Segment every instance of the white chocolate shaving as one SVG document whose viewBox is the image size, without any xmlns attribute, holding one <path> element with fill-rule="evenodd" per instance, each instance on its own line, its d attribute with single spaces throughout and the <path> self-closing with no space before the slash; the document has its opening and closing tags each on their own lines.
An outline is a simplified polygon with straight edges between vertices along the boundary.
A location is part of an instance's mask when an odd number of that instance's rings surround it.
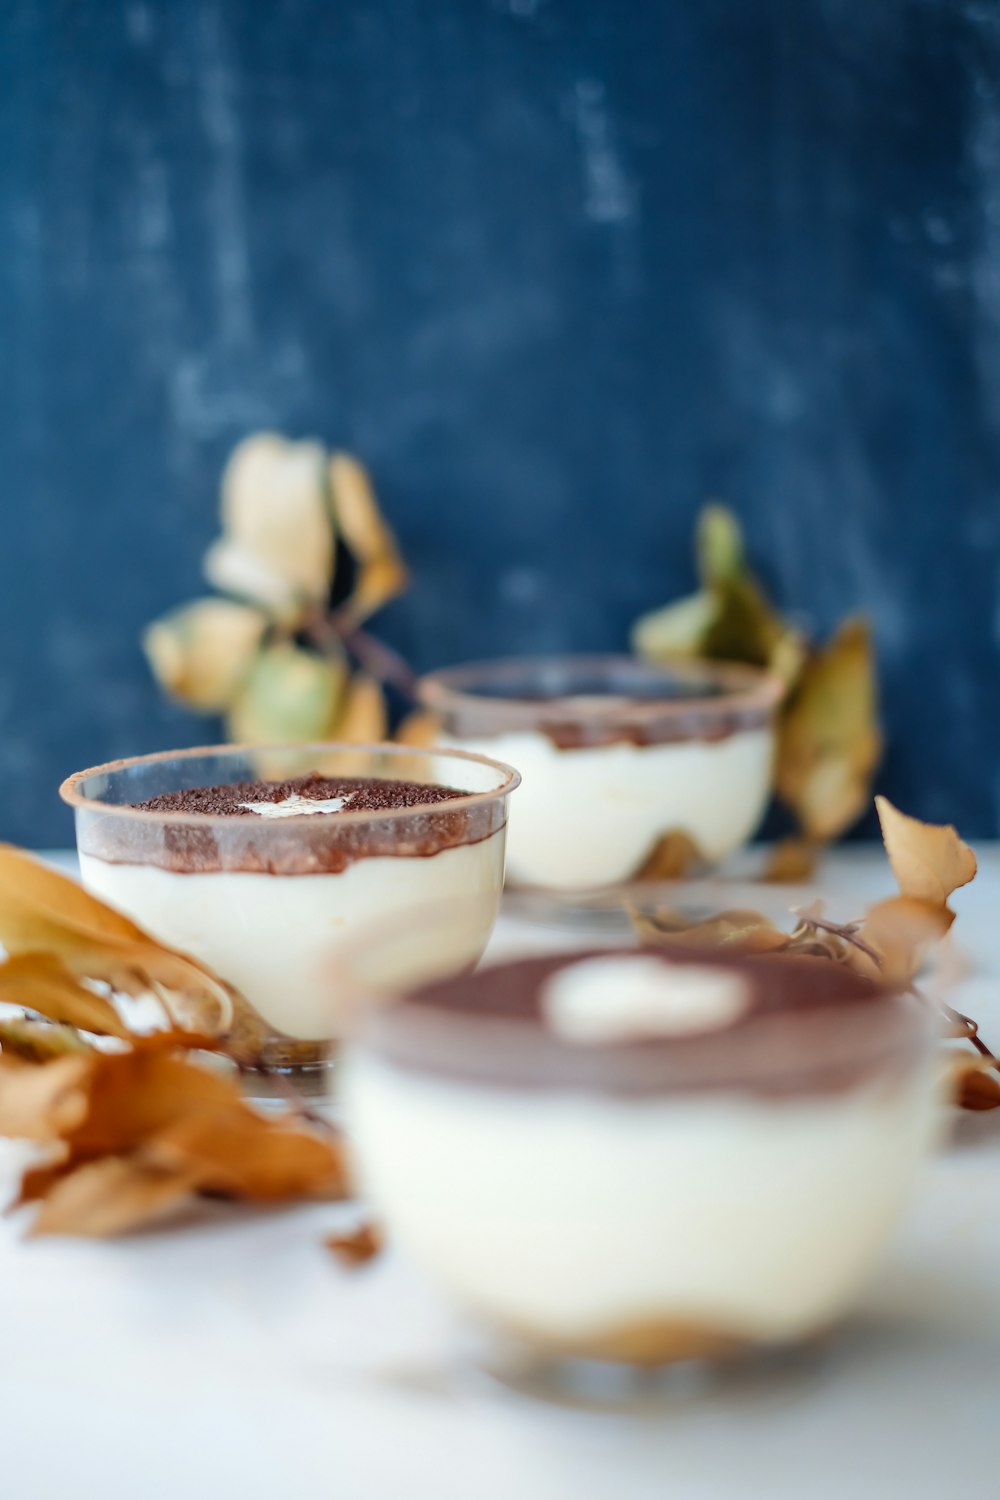
<svg viewBox="0 0 1000 1500">
<path fill-rule="evenodd" d="M 279 802 L 250 802 L 238 804 L 242 808 L 265 818 L 278 818 L 302 815 L 328 813 L 336 813 L 342 810 L 351 794 L 334 798 L 318 799 L 304 797 L 300 794 L 293 794 Z"/>
</svg>

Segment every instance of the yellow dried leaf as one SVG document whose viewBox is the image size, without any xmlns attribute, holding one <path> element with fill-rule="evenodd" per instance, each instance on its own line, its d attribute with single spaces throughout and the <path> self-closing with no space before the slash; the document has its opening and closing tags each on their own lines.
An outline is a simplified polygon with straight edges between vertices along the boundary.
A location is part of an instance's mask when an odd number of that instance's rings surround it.
<svg viewBox="0 0 1000 1500">
<path fill-rule="evenodd" d="M 972 850 L 960 837 L 953 826 L 928 824 L 904 814 L 882 795 L 875 799 L 887 856 L 902 894 L 933 905 L 945 906 L 953 891 L 970 882 L 976 874 L 978 864 Z"/>
<path fill-rule="evenodd" d="M 331 456 L 328 472 L 334 510 L 342 539 L 355 559 L 357 571 L 353 592 L 342 608 L 343 615 L 350 624 L 356 625 L 406 588 L 408 576 L 393 533 L 382 517 L 367 470 L 350 454 L 339 452 Z"/>
<path fill-rule="evenodd" d="M 325 603 L 332 583 L 334 560 L 334 530 L 326 489 L 324 448 L 316 442 L 291 442 L 276 434 L 262 433 L 247 438 L 233 450 L 222 478 L 222 522 L 227 538 L 285 582 L 298 597 L 314 603 Z"/>
<path fill-rule="evenodd" d="M 47 1017 L 54 1022 L 97 1034 L 126 1038 L 130 1032 L 109 1000 L 85 987 L 55 954 L 48 952 L 24 952 L 0 964 L 0 1003 L 15 1005 Z"/>
<path fill-rule="evenodd" d="M 347 675 L 345 664 L 286 641 L 273 644 L 258 655 L 248 678 L 231 709 L 228 720 L 230 736 L 236 742 L 256 744 L 305 742 L 325 739 L 338 711 Z"/>
<path fill-rule="evenodd" d="M 703 586 L 710 587 L 744 575 L 746 570 L 742 531 L 737 519 L 728 507 L 719 503 L 711 503 L 702 507 L 698 520 L 695 545 L 698 569 Z"/>
<path fill-rule="evenodd" d="M 640 657 L 653 662 L 667 660 L 677 656 L 701 655 L 709 632 L 719 612 L 719 602 L 713 593 L 703 590 L 641 616 L 633 625 L 631 633 L 631 648 Z"/>
<path fill-rule="evenodd" d="M 227 599 L 205 598 L 180 607 L 147 627 L 142 645 L 155 677 L 166 691 L 195 711 L 213 713 L 227 709 L 247 675 L 267 628 L 267 618 L 259 609 Z"/>
<path fill-rule="evenodd" d="M 381 684 L 374 678 L 363 672 L 356 672 L 349 682 L 343 704 L 331 730 L 332 737 L 340 741 L 363 744 L 379 743 L 388 737 L 388 720 L 385 699 Z"/>
<path fill-rule="evenodd" d="M 427 748 L 439 743 L 443 730 L 443 724 L 440 716 L 431 711 L 417 709 L 406 716 L 397 730 L 395 738 L 398 743 L 419 748 Z"/>
<path fill-rule="evenodd" d="M 794 811 L 807 838 L 821 842 L 835 837 L 853 823 L 868 804 L 871 778 L 881 754 L 882 741 L 876 713 L 874 663 L 868 629 L 864 622 L 857 620 L 847 622 L 826 647 L 816 651 L 807 663 L 780 725 L 776 777 L 777 795 Z"/>
<path fill-rule="evenodd" d="M 811 880 L 815 872 L 819 854 L 817 846 L 807 840 L 795 837 L 789 837 L 774 845 L 769 852 L 766 864 L 760 878 L 767 883 L 801 883 Z"/>
<path fill-rule="evenodd" d="M 81 886 L 9 845 L 0 845 L 0 943 L 12 957 L 45 951 L 59 959 L 78 978 L 106 981 L 115 991 L 136 996 L 154 990 L 178 1022 L 213 1035 L 224 1035 L 234 1022 L 234 998 L 223 982 L 193 958 L 162 946 L 129 919 L 85 891 Z"/>
</svg>

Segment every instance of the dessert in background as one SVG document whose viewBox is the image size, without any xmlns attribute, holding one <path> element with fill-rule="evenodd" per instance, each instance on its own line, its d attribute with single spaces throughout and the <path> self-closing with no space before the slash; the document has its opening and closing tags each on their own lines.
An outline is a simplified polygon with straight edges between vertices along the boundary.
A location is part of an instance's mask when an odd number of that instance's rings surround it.
<svg viewBox="0 0 1000 1500">
<path fill-rule="evenodd" d="M 519 885 L 569 891 L 619 885 L 639 877 L 666 834 L 685 833 L 708 862 L 721 862 L 740 848 L 756 832 L 771 792 L 774 751 L 774 715 L 783 690 L 779 681 L 749 667 L 702 663 L 655 666 L 626 657 L 571 657 L 515 660 L 460 667 L 427 675 L 419 684 L 420 701 L 443 720 L 442 743 L 500 757 L 519 768 L 524 780 L 508 841 L 508 878 Z"/>
</svg>

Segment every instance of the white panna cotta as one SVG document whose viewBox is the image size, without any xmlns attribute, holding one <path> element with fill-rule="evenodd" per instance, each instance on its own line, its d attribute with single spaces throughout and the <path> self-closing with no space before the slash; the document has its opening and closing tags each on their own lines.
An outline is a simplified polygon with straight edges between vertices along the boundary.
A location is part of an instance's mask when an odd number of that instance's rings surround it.
<svg viewBox="0 0 1000 1500">
<path fill-rule="evenodd" d="M 471 966 L 480 958 L 494 924 L 503 882 L 505 817 L 502 803 L 463 809 L 463 792 L 442 786 L 380 780 L 300 778 L 301 784 L 240 784 L 165 794 L 142 806 L 154 812 L 186 815 L 184 823 L 133 827 L 126 818 L 111 820 L 112 832 L 99 827 L 79 844 L 83 884 L 167 944 L 193 954 L 241 992 L 269 1027 L 285 1038 L 315 1041 L 338 1037 L 342 1023 L 338 955 L 354 934 L 384 925 L 387 932 L 408 913 L 427 904 L 455 912 L 455 921 L 440 933 L 439 972 Z"/>
<path fill-rule="evenodd" d="M 349 1059 L 343 1097 L 364 1184 L 392 1234 L 461 1305 L 496 1327 L 551 1350 L 626 1361 L 657 1362 L 797 1340 L 828 1327 L 845 1312 L 895 1224 L 938 1126 L 939 1106 L 926 1020 L 908 1002 L 820 958 L 685 963 L 622 951 L 583 958 L 560 956 L 524 960 L 437 985 L 375 1014 Z"/>
</svg>

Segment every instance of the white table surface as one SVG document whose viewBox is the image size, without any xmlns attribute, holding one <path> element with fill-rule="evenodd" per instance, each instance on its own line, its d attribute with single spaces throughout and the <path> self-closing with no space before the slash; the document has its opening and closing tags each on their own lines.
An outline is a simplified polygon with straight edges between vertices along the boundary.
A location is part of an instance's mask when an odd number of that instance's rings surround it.
<svg viewBox="0 0 1000 1500">
<path fill-rule="evenodd" d="M 1000 1488 L 1000 1111 L 963 1119 L 962 1138 L 928 1172 L 925 1187 L 851 1328 L 823 1351 L 772 1369 L 711 1378 L 681 1373 L 666 1391 L 631 1413 L 585 1411 L 532 1398 L 475 1372 L 445 1311 L 410 1268 L 392 1253 L 358 1272 L 343 1271 L 321 1244 L 345 1210 L 324 1205 L 259 1216 L 222 1211 L 193 1225 L 110 1243 L 23 1240 L 24 1218 L 0 1219 L 0 1495 L 5 1500 L 136 1500 L 326 1496 L 344 1500 L 434 1496 L 438 1500 L 646 1500 L 760 1500 L 961 1496 L 963 1500 L 998 1500 Z M 988 1035 L 1000 1036 L 1000 848 L 986 850 L 978 883 L 956 897 L 959 935 L 978 963 L 963 999 Z M 864 848 L 831 856 L 820 883 L 837 907 L 859 907 L 891 885 L 880 853 Z M 20 1147 L 0 1142 L 0 1194 L 14 1186 Z M 496 941 L 509 945 L 522 937 L 508 919 Z"/>
</svg>

